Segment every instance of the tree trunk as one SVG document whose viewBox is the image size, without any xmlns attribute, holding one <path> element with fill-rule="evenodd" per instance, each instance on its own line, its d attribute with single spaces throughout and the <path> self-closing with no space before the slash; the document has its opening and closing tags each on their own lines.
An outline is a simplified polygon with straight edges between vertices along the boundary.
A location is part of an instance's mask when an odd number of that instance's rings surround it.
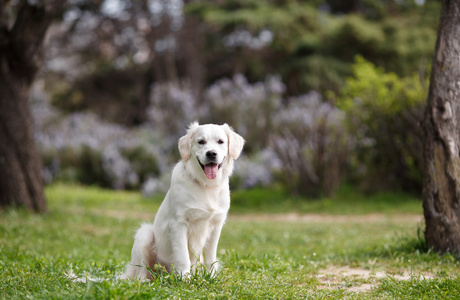
<svg viewBox="0 0 460 300">
<path fill-rule="evenodd" d="M 43 193 L 43 182 L 41 174 L 41 165 L 40 160 L 34 144 L 32 120 L 28 106 L 28 93 L 29 85 L 16 78 L 9 78 L 3 72 L 0 76 L 4 77 L 0 82 L 0 191 L 0 204 L 2 207 L 11 206 L 19 206 L 39 212 L 43 212 L 47 209 Z"/>
<path fill-rule="evenodd" d="M 425 168 L 423 186 L 423 203 L 426 226 L 425 234 L 427 245 L 436 251 L 443 252 L 451 252 L 460 255 L 460 122 L 460 0 L 444 0 L 439 27 L 435 53 L 432 65 L 432 70 L 428 100 L 423 124 L 425 132 Z"/>
<path fill-rule="evenodd" d="M 8 5 L 0 0 L 0 207 L 21 207 L 38 212 L 46 212 L 46 204 L 43 192 L 43 183 L 40 157 L 35 147 L 33 131 L 33 122 L 28 103 L 29 91 L 35 74 L 41 64 L 41 52 L 43 40 L 47 29 L 55 15 L 59 13 L 64 1 L 39 1 L 34 5 L 30 5 L 28 1 L 21 1 L 19 10 L 13 26 L 9 27 L 7 15 Z"/>
</svg>

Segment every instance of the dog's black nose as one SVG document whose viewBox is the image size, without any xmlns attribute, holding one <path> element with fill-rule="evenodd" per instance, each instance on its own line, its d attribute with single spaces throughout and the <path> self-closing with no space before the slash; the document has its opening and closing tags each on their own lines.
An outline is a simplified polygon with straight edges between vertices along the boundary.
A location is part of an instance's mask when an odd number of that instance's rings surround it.
<svg viewBox="0 0 460 300">
<path fill-rule="evenodd" d="M 212 150 L 211 150 L 207 152 L 206 153 L 206 157 L 209 159 L 215 159 L 217 156 L 217 152 Z"/>
</svg>

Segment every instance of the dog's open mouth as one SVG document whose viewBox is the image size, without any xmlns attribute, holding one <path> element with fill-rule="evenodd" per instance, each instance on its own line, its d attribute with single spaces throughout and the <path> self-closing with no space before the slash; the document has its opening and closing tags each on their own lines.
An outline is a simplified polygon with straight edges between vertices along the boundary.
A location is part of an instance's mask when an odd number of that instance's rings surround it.
<svg viewBox="0 0 460 300">
<path fill-rule="evenodd" d="M 220 164 L 212 163 L 212 162 L 205 165 L 202 164 L 198 158 L 198 161 L 205 174 L 208 179 L 215 179 L 217 176 L 218 170 L 221 168 L 222 164 Z"/>
</svg>

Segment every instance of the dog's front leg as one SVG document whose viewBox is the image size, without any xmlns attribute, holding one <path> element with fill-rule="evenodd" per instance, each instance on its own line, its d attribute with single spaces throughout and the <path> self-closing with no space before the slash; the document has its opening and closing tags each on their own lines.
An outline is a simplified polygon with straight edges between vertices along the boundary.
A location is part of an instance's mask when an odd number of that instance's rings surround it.
<svg viewBox="0 0 460 300">
<path fill-rule="evenodd" d="M 224 222 L 224 220 L 217 220 L 212 231 L 210 236 L 207 242 L 204 250 L 205 254 L 205 265 L 208 270 L 214 275 L 219 268 L 219 264 L 216 257 L 218 242 L 220 238 L 221 232 Z"/>
<path fill-rule="evenodd" d="M 173 261 L 175 271 L 179 274 L 183 276 L 187 276 L 190 272 L 191 265 L 188 248 L 187 229 L 186 223 L 178 222 L 171 222 L 170 226 L 171 240 L 174 263 Z"/>
</svg>

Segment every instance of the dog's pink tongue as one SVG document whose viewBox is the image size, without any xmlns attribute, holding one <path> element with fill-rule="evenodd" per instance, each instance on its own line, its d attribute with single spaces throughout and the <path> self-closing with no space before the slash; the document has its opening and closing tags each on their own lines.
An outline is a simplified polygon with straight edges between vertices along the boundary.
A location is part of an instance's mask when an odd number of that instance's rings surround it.
<svg viewBox="0 0 460 300">
<path fill-rule="evenodd" d="M 216 164 L 208 164 L 204 166 L 204 171 L 208 179 L 215 179 L 217 176 L 218 169 L 218 165 Z"/>
</svg>

